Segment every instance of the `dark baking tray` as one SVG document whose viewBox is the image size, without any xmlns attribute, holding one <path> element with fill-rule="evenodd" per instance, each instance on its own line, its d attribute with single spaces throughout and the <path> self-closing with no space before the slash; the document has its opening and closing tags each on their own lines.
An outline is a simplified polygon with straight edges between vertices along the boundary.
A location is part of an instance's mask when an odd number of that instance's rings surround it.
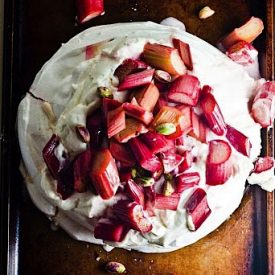
<svg viewBox="0 0 275 275">
<path fill-rule="evenodd" d="M 36 74 L 40 68 L 64 42 L 87 27 L 108 23 L 151 20 L 157 22 L 168 16 L 174 16 L 186 23 L 187 30 L 213 44 L 225 33 L 244 22 L 252 15 L 261 17 L 265 23 L 265 31 L 255 43 L 260 52 L 261 70 L 264 77 L 274 79 L 274 0 L 259 1 L 231 0 L 233 1 L 209 0 L 189 1 L 183 0 L 141 1 L 127 0 L 105 0 L 106 14 L 93 20 L 82 26 L 75 25 L 75 11 L 74 0 L 5 0 L 4 49 L 4 83 L 2 100 L 1 147 L 0 217 L 1 243 L 0 273 L 12 274 L 104 274 L 101 268 L 103 263 L 108 260 L 117 260 L 125 263 L 130 274 L 274 274 L 274 198 L 272 193 L 267 194 L 256 187 L 248 189 L 240 207 L 228 221 L 206 238 L 191 246 L 172 253 L 164 254 L 145 254 L 117 249 L 110 253 L 106 253 L 98 246 L 85 244 L 71 239 L 60 229 L 56 232 L 50 231 L 50 224 L 46 217 L 35 208 L 26 193 L 23 181 L 18 170 L 20 159 L 15 127 L 17 107 L 21 99 L 28 90 Z M 263 133 L 264 149 L 263 154 L 273 155 L 273 131 Z M 215 16 L 204 21 L 197 19 L 197 12 L 205 5 L 211 6 L 216 12 Z M 98 262 L 94 260 L 98 255 L 102 259 Z"/>
</svg>

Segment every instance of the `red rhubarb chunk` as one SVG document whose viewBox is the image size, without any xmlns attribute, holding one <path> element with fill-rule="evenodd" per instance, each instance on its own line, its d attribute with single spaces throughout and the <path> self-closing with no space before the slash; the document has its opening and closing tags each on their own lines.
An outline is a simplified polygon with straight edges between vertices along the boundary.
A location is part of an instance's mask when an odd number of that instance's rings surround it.
<svg viewBox="0 0 275 275">
<path fill-rule="evenodd" d="M 169 140 L 163 135 L 159 134 L 155 132 L 150 131 L 140 136 L 142 140 L 147 146 L 150 149 L 151 153 L 156 154 L 162 152 L 163 152 L 174 149 L 175 146 L 173 141 Z"/>
<path fill-rule="evenodd" d="M 99 195 L 104 199 L 109 199 L 114 196 L 120 183 L 118 172 L 115 162 L 109 150 L 107 149 L 101 149 L 96 153 L 90 173 L 90 177 L 95 188 Z"/>
<path fill-rule="evenodd" d="M 232 151 L 230 146 L 226 141 L 222 140 L 212 140 L 209 144 L 209 152 L 207 157 L 206 166 L 206 184 L 211 185 L 220 185 L 225 183 L 229 178 L 232 174 L 233 170 L 233 165 L 231 157 Z"/>
<path fill-rule="evenodd" d="M 168 99 L 173 102 L 186 104 L 188 105 L 195 106 L 197 103 L 199 98 L 200 90 L 200 83 L 197 77 L 190 75 L 185 74 L 179 77 L 173 82 L 172 83 L 168 92 Z"/>
<path fill-rule="evenodd" d="M 148 213 L 150 217 L 155 215 L 154 209 L 155 209 L 156 198 L 156 194 L 154 188 L 154 186 L 143 187 L 144 193 L 144 197 L 145 201 L 144 204 L 144 208 Z"/>
<path fill-rule="evenodd" d="M 195 138 L 203 143 L 206 143 L 207 139 L 208 128 L 206 124 L 208 124 L 207 123 L 204 118 L 204 117 L 197 115 L 193 110 L 191 116 L 192 125 L 192 129 L 189 134 L 191 136 Z"/>
<path fill-rule="evenodd" d="M 154 172 L 158 171 L 160 170 L 162 165 L 161 162 L 157 156 L 153 155 L 149 148 L 146 145 L 141 139 L 137 137 L 130 140 L 129 143 L 131 149 L 137 161 L 140 165 L 143 168 L 149 171 Z"/>
<path fill-rule="evenodd" d="M 181 154 L 184 159 L 180 164 L 178 167 L 179 171 L 177 172 L 181 173 L 189 169 L 190 168 L 191 168 L 194 158 L 192 152 L 190 151 L 185 151 Z"/>
<path fill-rule="evenodd" d="M 193 65 L 191 53 L 189 44 L 182 41 L 178 39 L 173 39 L 173 43 L 174 47 L 178 50 L 179 54 L 188 70 L 193 70 Z"/>
<path fill-rule="evenodd" d="M 252 109 L 251 111 L 253 119 L 258 123 L 264 128 L 268 127 L 272 125 L 275 117 L 275 81 L 268 81 L 262 85 L 259 89 L 255 97 L 252 105 Z"/>
<path fill-rule="evenodd" d="M 192 129 L 192 119 L 191 114 L 192 116 L 192 110 L 190 106 L 182 105 L 180 105 L 176 107 L 176 108 L 181 111 L 183 117 L 182 118 L 179 123 L 180 128 L 183 133 L 184 134 L 185 134 L 189 133 Z"/>
<path fill-rule="evenodd" d="M 44 160 L 49 170 L 54 178 L 57 179 L 60 172 L 63 168 L 67 166 L 68 162 L 68 158 L 67 154 L 61 143 L 61 142 L 60 138 L 56 135 L 54 134 L 45 146 L 42 152 Z M 63 153 L 60 155 L 57 150 L 59 146 L 62 146 L 61 148 L 63 148 Z"/>
<path fill-rule="evenodd" d="M 148 65 L 145 63 L 139 60 L 131 59 L 125 59 L 122 64 L 118 66 L 116 70 L 115 71 L 114 75 L 118 77 L 120 83 L 121 82 L 122 82 L 126 76 L 132 73 L 140 71 L 147 69 Z"/>
<path fill-rule="evenodd" d="M 138 120 L 142 122 L 146 125 L 147 125 L 151 122 L 153 118 L 153 114 L 142 107 L 131 103 L 127 103 L 127 102 L 122 105 L 124 110 L 127 115 L 137 119 Z"/>
<path fill-rule="evenodd" d="M 64 200 L 65 200 L 71 196 L 74 192 L 74 178 L 73 167 L 73 163 L 71 162 L 65 167 L 61 170 L 58 176 L 57 181 L 57 191 L 61 196 L 63 201 Z"/>
<path fill-rule="evenodd" d="M 114 99 L 104 98 L 102 100 L 102 110 L 105 118 L 107 118 L 107 114 L 111 111 L 115 109 L 116 109 L 122 105 L 122 103 Z"/>
<path fill-rule="evenodd" d="M 118 242 L 124 241 L 123 240 L 129 231 L 129 227 L 116 220 L 112 220 L 104 218 L 101 218 L 97 223 L 94 230 L 94 237 L 97 239 L 101 239 L 105 241 Z"/>
<path fill-rule="evenodd" d="M 122 162 L 129 167 L 133 166 L 135 163 L 134 157 L 127 145 L 127 144 L 118 143 L 118 142 L 112 139 L 111 139 L 109 147 L 109 149 L 112 155 L 115 159 L 120 161 Z"/>
<path fill-rule="evenodd" d="M 145 217 L 145 214 L 143 210 L 143 207 L 135 202 L 131 202 L 124 200 L 126 201 L 120 201 L 116 204 L 113 207 L 113 209 L 114 213 L 118 219 L 126 225 L 133 229 L 138 231 L 144 234 L 150 232 L 152 229 L 152 223 L 151 223 L 149 218 Z"/>
<path fill-rule="evenodd" d="M 156 194 L 156 200 L 155 207 L 156 209 L 167 210 L 171 210 L 176 211 L 180 200 L 181 195 L 178 193 L 174 193 L 169 196 L 167 196 L 160 194 Z"/>
<path fill-rule="evenodd" d="M 222 113 L 218 104 L 216 100 L 212 94 L 208 92 L 203 92 L 201 97 L 200 99 L 201 107 L 203 111 L 204 116 L 211 130 L 216 134 L 220 136 L 226 133 L 226 126 Z"/>
<path fill-rule="evenodd" d="M 181 193 L 183 192 L 187 189 L 199 184 L 200 180 L 200 174 L 197 172 L 189 172 L 191 173 L 186 173 L 180 174 L 175 178 L 176 184 L 176 191 L 177 193 Z"/>
<path fill-rule="evenodd" d="M 274 158 L 270 157 L 271 156 L 268 156 L 264 157 L 259 157 L 256 161 L 254 165 L 254 168 L 253 172 L 256 173 L 260 173 L 269 170 L 273 167 L 274 167 Z"/>
<path fill-rule="evenodd" d="M 202 224 L 211 213 L 211 210 L 208 205 L 206 192 L 202 189 L 198 187 L 193 193 L 188 200 L 185 205 L 185 207 L 187 215 L 187 225 L 189 230 L 192 231 L 196 231 Z"/>
<path fill-rule="evenodd" d="M 135 91 L 132 95 L 136 100 L 138 104 L 146 110 L 150 112 L 152 112 L 159 98 L 159 91 L 157 87 L 152 83 L 151 83 L 147 85 L 140 90 L 139 91 Z"/>
<path fill-rule="evenodd" d="M 228 125 L 227 124 L 227 128 L 226 137 L 230 143 L 236 150 L 244 155 L 249 157 L 252 145 L 248 137 L 243 134 L 236 129 Z"/>
<path fill-rule="evenodd" d="M 148 69 L 138 73 L 132 74 L 125 76 L 124 80 L 119 84 L 118 91 L 122 91 L 132 89 L 138 87 L 143 86 L 147 84 L 151 83 L 154 73 L 154 69 Z"/>
<path fill-rule="evenodd" d="M 127 169 L 128 168 L 130 167 L 127 167 L 126 170 L 124 168 L 124 167 L 120 169 L 119 172 L 119 177 L 121 182 L 124 183 L 129 182 L 127 181 L 132 179 L 132 173 L 130 169 Z"/>
<path fill-rule="evenodd" d="M 143 187 L 137 184 L 132 180 L 131 179 L 127 181 L 125 188 L 126 188 L 126 192 L 129 198 L 139 204 L 143 206 L 144 206 L 145 200 L 144 196 L 144 192 Z"/>
<path fill-rule="evenodd" d="M 86 191 L 87 189 L 87 184 L 89 180 L 88 174 L 92 164 L 92 153 L 90 149 L 88 149 L 77 156 L 76 160 L 75 160 L 73 165 L 74 173 L 74 187 L 75 191 L 81 193 Z"/>
<path fill-rule="evenodd" d="M 77 12 L 77 18 L 79 23 L 81 24 L 86 22 L 93 18 L 98 16 L 104 13 L 104 5 L 103 0 L 76 0 Z"/>
<path fill-rule="evenodd" d="M 164 170 L 164 173 L 169 173 L 179 166 L 184 159 L 181 155 L 171 152 L 165 152 L 160 154 L 160 158 L 161 158 Z"/>
<path fill-rule="evenodd" d="M 107 124 L 108 134 L 108 138 L 110 138 L 114 136 L 126 128 L 125 114 L 124 110 L 120 107 L 112 111 L 110 111 L 107 115 Z"/>
</svg>

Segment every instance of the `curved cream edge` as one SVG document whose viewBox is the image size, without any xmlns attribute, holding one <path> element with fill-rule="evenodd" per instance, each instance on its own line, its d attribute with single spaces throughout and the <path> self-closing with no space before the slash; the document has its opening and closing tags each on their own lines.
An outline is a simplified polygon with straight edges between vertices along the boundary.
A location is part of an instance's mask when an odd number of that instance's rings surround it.
<svg viewBox="0 0 275 275">
<path fill-rule="evenodd" d="M 67 123 L 70 112 L 75 107 L 70 95 L 77 99 L 84 97 L 83 86 L 88 85 L 86 79 L 89 68 L 93 66 L 93 61 L 80 62 L 84 57 L 83 47 L 116 37 L 115 41 L 108 44 L 119 43 L 135 40 L 139 43 L 144 43 L 149 40 L 167 44 L 171 44 L 171 37 L 178 37 L 190 44 L 194 62 L 194 74 L 198 76 L 202 84 L 208 84 L 214 87 L 214 93 L 225 117 L 226 122 L 248 135 L 253 145 L 250 160 L 234 150 L 238 172 L 223 185 L 212 187 L 205 185 L 204 174 L 205 169 L 204 164 L 207 153 L 206 147 L 198 142 L 199 160 L 192 169 L 200 172 L 202 178 L 200 186 L 206 190 L 212 213 L 199 229 L 195 232 L 190 232 L 186 226 L 185 212 L 183 206 L 193 189 L 188 190 L 183 193 L 178 211 L 158 211 L 157 216 L 153 220 L 154 228 L 152 232 L 143 236 L 132 229 L 122 243 L 105 243 L 112 246 L 138 250 L 146 253 L 157 252 L 168 252 L 193 243 L 205 236 L 214 230 L 228 218 L 240 204 L 243 195 L 246 179 L 253 166 L 252 161 L 258 156 L 261 147 L 260 134 L 260 126 L 254 123 L 249 114 L 247 105 L 250 98 L 253 94 L 256 83 L 240 66 L 234 63 L 213 46 L 190 34 L 173 27 L 162 26 L 151 22 L 142 22 L 140 23 L 121 23 L 105 26 L 94 27 L 81 33 L 62 46 L 57 52 L 42 68 L 35 78 L 31 91 L 35 95 L 52 103 L 56 114 L 62 114 L 63 122 L 59 119 L 57 130 L 62 128 L 63 123 Z M 58 194 L 54 193 L 54 186 L 50 178 L 45 171 L 45 166 L 36 164 L 44 161 L 35 149 L 32 156 L 29 152 L 31 144 L 29 133 L 29 121 L 35 129 L 35 120 L 31 117 L 33 110 L 43 126 L 47 125 L 45 117 L 39 107 L 39 101 L 27 95 L 20 104 L 18 111 L 18 135 L 24 163 L 34 183 L 28 183 L 27 187 L 34 202 L 38 208 L 52 218 L 53 209 L 57 206 L 61 209 L 54 218 L 70 235 L 78 240 L 101 244 L 104 241 L 94 239 L 92 232 L 93 226 L 89 221 L 100 214 L 99 201 L 103 206 L 112 205 L 117 200 L 107 201 L 100 200 L 97 196 L 90 194 L 75 194 L 66 201 L 62 201 Z M 63 82 L 58 82 L 56 73 L 66 65 L 66 69 L 62 78 Z M 57 92 L 64 83 L 64 98 L 58 98 Z M 40 142 L 49 139 L 51 132 L 48 128 Z M 78 113 L 87 112 L 87 108 L 83 105 L 78 107 Z M 131 50 L 136 51 L 136 49 L 125 47 L 125 51 L 131 56 Z M 113 67 L 117 66 L 123 56 L 115 62 L 111 62 Z M 83 150 L 83 146 L 79 144 L 74 150 Z M 76 119 L 84 120 L 85 116 L 80 116 Z M 47 81 L 49 77 L 54 78 L 52 82 Z M 34 154 L 38 160 L 33 160 Z M 70 59 L 70 64 L 65 63 Z M 127 39 L 123 38 L 127 33 Z"/>
</svg>

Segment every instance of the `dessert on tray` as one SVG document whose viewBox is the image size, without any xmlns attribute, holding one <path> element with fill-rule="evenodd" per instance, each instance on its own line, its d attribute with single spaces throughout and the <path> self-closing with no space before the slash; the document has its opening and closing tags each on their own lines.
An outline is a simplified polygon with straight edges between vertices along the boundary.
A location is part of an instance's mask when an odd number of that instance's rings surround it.
<svg viewBox="0 0 275 275">
<path fill-rule="evenodd" d="M 191 244 L 207 235 L 228 219 L 241 202 L 244 193 L 247 177 L 254 184 L 262 174 L 267 174 L 264 188 L 272 191 L 274 183 L 271 170 L 274 164 L 272 157 L 257 159 L 261 149 L 260 128 L 272 126 L 275 83 L 251 78 L 242 66 L 252 62 L 256 50 L 245 42 L 232 48 L 232 42 L 239 33 L 231 34 L 232 38 L 224 39 L 224 46 L 228 46 L 227 56 L 204 41 L 178 28 L 147 22 L 106 25 L 92 28 L 81 33 L 62 46 L 58 51 L 43 67 L 37 75 L 29 92 L 20 104 L 18 112 L 18 132 L 28 190 L 33 201 L 39 209 L 68 232 L 75 239 L 103 245 L 107 248 L 119 247 L 147 252 L 169 252 Z M 243 57 L 241 49 L 246 49 L 247 54 Z"/>
</svg>

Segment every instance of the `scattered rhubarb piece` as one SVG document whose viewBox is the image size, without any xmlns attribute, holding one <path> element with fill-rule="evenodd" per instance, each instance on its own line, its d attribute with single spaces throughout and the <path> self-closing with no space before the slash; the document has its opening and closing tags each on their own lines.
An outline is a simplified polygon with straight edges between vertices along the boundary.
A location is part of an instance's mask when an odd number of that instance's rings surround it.
<svg viewBox="0 0 275 275">
<path fill-rule="evenodd" d="M 182 75 L 185 73 L 186 69 L 184 64 L 180 57 L 177 49 L 170 47 L 158 44 L 153 44 L 147 43 L 144 47 L 143 55 L 146 62 L 147 63 L 153 67 L 163 70 L 167 72 L 172 75 Z"/>
<path fill-rule="evenodd" d="M 122 106 L 124 110 L 127 115 L 137 119 L 138 120 L 142 122 L 146 125 L 148 125 L 153 119 L 153 115 L 151 112 L 147 111 L 142 107 L 131 103 L 125 102 Z"/>
<path fill-rule="evenodd" d="M 140 90 L 133 93 L 133 96 L 136 100 L 138 104 L 146 110 L 150 112 L 152 112 L 159 98 L 159 91 L 157 87 L 152 83 L 151 83 L 147 85 Z"/>
<path fill-rule="evenodd" d="M 132 174 L 130 170 L 128 169 L 129 170 L 120 169 L 119 172 L 119 177 L 121 182 L 124 183 L 125 183 L 132 179 Z"/>
<path fill-rule="evenodd" d="M 144 209 L 148 212 L 149 216 L 154 216 L 155 214 L 154 212 L 156 200 L 156 194 L 153 186 L 148 186 L 150 187 L 145 187 L 143 188 L 144 192 L 144 196 L 145 200 Z"/>
<path fill-rule="evenodd" d="M 160 154 L 160 158 L 161 158 L 164 170 L 164 173 L 169 173 L 179 166 L 180 164 L 184 159 L 181 155 L 175 153 L 169 152 L 165 152 Z"/>
<path fill-rule="evenodd" d="M 135 119 L 131 118 L 126 118 L 126 128 L 118 133 L 118 134 L 113 137 L 119 142 L 124 143 L 125 143 L 129 141 L 131 139 L 138 136 L 139 135 L 148 132 L 148 130 L 144 125 L 144 124 L 140 122 Z"/>
<path fill-rule="evenodd" d="M 197 103 L 199 98 L 200 92 L 200 83 L 197 77 L 190 75 L 185 74 L 179 77 L 173 82 L 172 83 L 168 92 L 168 99 L 173 102 L 186 104 L 188 105 L 195 106 Z"/>
<path fill-rule="evenodd" d="M 61 194 L 62 200 L 65 200 L 71 196 L 74 192 L 74 182 L 73 163 L 71 162 L 59 172 L 57 182 L 57 193 Z"/>
<path fill-rule="evenodd" d="M 211 213 L 211 210 L 208 205 L 206 192 L 202 189 L 198 187 L 193 193 L 188 200 L 185 205 L 185 207 L 187 215 L 187 226 L 190 231 L 196 231 L 202 224 Z"/>
<path fill-rule="evenodd" d="M 191 168 L 194 158 L 194 157 L 191 151 L 185 151 L 181 154 L 184 159 L 183 160 L 179 165 L 178 168 L 179 169 L 178 173 L 181 173 L 189 169 L 190 168 Z"/>
<path fill-rule="evenodd" d="M 176 125 L 178 125 L 183 116 L 181 111 L 180 111 L 176 108 L 167 106 L 163 106 L 157 114 L 154 119 L 152 123 L 152 127 L 155 127 L 161 124 L 166 123 L 172 123 Z"/>
<path fill-rule="evenodd" d="M 151 83 L 154 73 L 154 69 L 150 69 L 146 70 L 125 76 L 124 80 L 119 84 L 118 91 L 122 91 L 135 88 L 138 87 L 143 86 L 147 84 Z"/>
<path fill-rule="evenodd" d="M 207 128 L 206 123 L 205 121 L 204 123 L 203 117 L 199 116 L 193 111 L 192 110 L 191 117 L 192 125 L 192 129 L 189 135 L 195 138 L 203 143 L 206 143 L 207 139 L 208 126 Z"/>
<path fill-rule="evenodd" d="M 160 111 L 162 107 L 167 106 L 168 106 L 168 104 L 167 95 L 164 93 L 162 93 L 159 98 L 155 106 L 154 110 L 154 114 L 156 114 Z"/>
<path fill-rule="evenodd" d="M 152 154 L 150 150 L 142 140 L 137 137 L 130 140 L 129 143 L 131 149 L 137 161 L 141 166 L 143 168 L 149 171 L 154 172 L 158 171 L 161 167 L 161 163 L 158 157 Z"/>
<path fill-rule="evenodd" d="M 227 128 L 226 137 L 230 143 L 236 150 L 244 155 L 249 157 L 250 156 L 250 152 L 252 145 L 248 137 L 243 134 L 236 129 L 228 125 L 227 124 Z"/>
<path fill-rule="evenodd" d="M 126 189 L 127 194 L 131 200 L 132 200 L 141 205 L 144 206 L 145 200 L 144 196 L 144 192 L 143 187 L 135 183 L 136 182 L 132 180 L 128 180 L 125 187 Z"/>
<path fill-rule="evenodd" d="M 262 85 L 259 89 L 255 97 L 252 105 L 252 109 L 251 111 L 253 119 L 258 123 L 264 128 L 268 127 L 272 125 L 275 117 L 275 81 L 268 81 Z"/>
<path fill-rule="evenodd" d="M 107 115 L 107 124 L 108 134 L 108 138 L 110 138 L 114 136 L 126 128 L 125 113 L 124 109 L 120 107 L 112 111 L 110 111 Z"/>
<path fill-rule="evenodd" d="M 260 173 L 268 170 L 274 167 L 274 158 L 269 156 L 265 156 L 267 157 L 259 157 L 256 161 L 254 165 L 253 173 Z"/>
<path fill-rule="evenodd" d="M 119 78 L 119 82 L 122 82 L 126 76 L 132 73 L 147 69 L 148 65 L 145 63 L 139 60 L 131 59 L 125 59 L 122 64 L 118 66 L 118 67 L 115 71 L 114 75 Z"/>
<path fill-rule="evenodd" d="M 235 62 L 241 65 L 245 66 L 255 63 L 255 60 L 258 55 L 258 51 L 252 46 L 252 44 L 245 41 L 240 41 L 230 47 L 226 52 L 226 55 Z"/>
<path fill-rule="evenodd" d="M 104 5 L 103 0 L 76 0 L 77 12 L 77 18 L 79 23 L 81 24 L 86 22 L 90 20 L 95 17 L 100 16 L 98 15 L 104 14 Z"/>
<path fill-rule="evenodd" d="M 183 117 L 180 121 L 180 124 L 179 124 L 181 131 L 185 134 L 189 133 L 192 129 L 192 121 L 191 116 L 192 110 L 190 106 L 184 105 L 180 105 L 176 107 L 176 108 L 181 111 Z"/>
<path fill-rule="evenodd" d="M 122 103 L 116 100 L 107 98 L 103 98 L 102 101 L 102 110 L 105 117 L 106 119 L 107 117 L 108 112 L 112 111 L 112 110 L 116 109 L 122 105 Z"/>
<path fill-rule="evenodd" d="M 249 43 L 256 39 L 262 32 L 264 28 L 263 22 L 260 18 L 254 17 L 252 16 L 245 24 L 238 28 L 236 28 L 230 33 L 224 37 L 221 41 L 221 43 L 225 49 L 229 48 L 237 42 L 241 41 L 245 41 Z"/>
<path fill-rule="evenodd" d="M 176 211 L 180 200 L 180 194 L 178 193 L 174 193 L 169 196 L 167 196 L 160 194 L 156 194 L 156 200 L 155 207 L 156 209 L 167 210 L 171 210 Z"/>
<path fill-rule="evenodd" d="M 225 134 L 226 130 L 226 126 L 222 113 L 218 104 L 212 93 L 206 92 L 202 92 L 200 99 L 201 108 L 202 108 L 204 116 L 211 130 L 216 134 L 220 136 Z"/>
<path fill-rule="evenodd" d="M 155 70 L 154 77 L 156 80 L 162 83 L 170 83 L 172 81 L 172 77 L 171 76 L 168 72 L 161 70 Z"/>
<path fill-rule="evenodd" d="M 115 161 L 112 156 L 108 149 L 101 149 L 96 153 L 90 173 L 90 177 L 95 188 L 98 193 L 104 200 L 109 199 L 114 196 L 116 192 L 119 185 L 120 181 Z"/>
<path fill-rule="evenodd" d="M 197 172 L 192 172 L 188 173 L 184 173 L 180 174 L 175 178 L 176 186 L 176 191 L 177 193 L 181 193 L 185 191 L 187 189 L 199 184 L 200 180 L 200 174 Z"/>
<path fill-rule="evenodd" d="M 76 192 L 82 193 L 86 191 L 87 189 L 87 184 L 89 180 L 88 174 L 92 164 L 92 151 L 89 149 L 79 154 L 74 162 L 73 166 L 74 176 L 74 188 Z"/>
<path fill-rule="evenodd" d="M 206 166 L 206 184 L 211 185 L 220 185 L 225 183 L 229 178 L 232 174 L 233 170 L 233 165 L 231 157 L 232 151 L 230 146 L 226 141 L 222 140 L 212 140 L 209 144 L 209 152 L 207 157 Z"/>
<path fill-rule="evenodd" d="M 97 239 L 101 239 L 105 241 L 119 242 L 123 241 L 129 230 L 129 227 L 116 220 L 110 220 L 105 218 L 101 218 L 97 223 L 94 230 L 94 237 Z"/>
<path fill-rule="evenodd" d="M 118 142 L 112 139 L 111 139 L 109 147 L 109 149 L 113 157 L 117 160 L 118 160 L 122 162 L 129 167 L 134 166 L 135 163 L 134 158 L 127 144 L 118 143 Z"/>
<path fill-rule="evenodd" d="M 131 228 L 140 232 L 144 234 L 150 232 L 152 229 L 152 224 L 149 219 L 149 218 L 145 217 L 144 210 L 143 212 L 143 207 L 135 202 L 124 201 L 122 200 L 113 206 L 113 209 L 114 213 L 117 217 L 119 219 L 126 225 L 127 225 Z"/>
<path fill-rule="evenodd" d="M 189 44 L 187 43 L 185 43 L 179 39 L 173 39 L 173 44 L 174 46 L 178 51 L 185 65 L 188 70 L 193 70 L 193 64 L 192 57 Z"/>
<path fill-rule="evenodd" d="M 63 146 L 60 139 L 57 135 L 53 134 L 51 138 L 45 146 L 42 152 L 43 156 L 43 158 L 49 170 L 54 178 L 57 179 L 59 174 L 63 168 L 67 166 L 68 162 L 68 157 L 65 151 L 65 148 L 63 148 L 63 152 L 62 155 L 56 153 L 60 150 L 58 150 L 58 147 L 62 148 Z"/>
</svg>

